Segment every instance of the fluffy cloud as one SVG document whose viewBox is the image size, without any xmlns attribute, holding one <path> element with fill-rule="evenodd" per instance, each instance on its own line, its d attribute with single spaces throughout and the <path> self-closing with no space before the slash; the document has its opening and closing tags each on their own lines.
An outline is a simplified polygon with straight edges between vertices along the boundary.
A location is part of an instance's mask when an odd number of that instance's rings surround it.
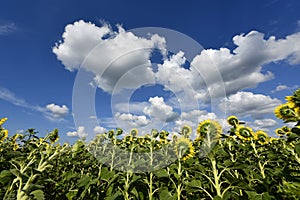
<svg viewBox="0 0 300 200">
<path fill-rule="evenodd" d="M 274 99 L 269 96 L 267 96 L 260 94 L 254 94 L 250 92 L 239 92 L 235 94 L 230 96 L 223 101 L 221 102 L 220 107 L 224 112 L 232 114 L 237 115 L 240 117 L 247 116 L 251 116 L 256 119 L 259 118 L 263 117 L 265 115 L 273 113 L 274 108 L 279 105 L 281 101 L 275 98 Z"/>
<path fill-rule="evenodd" d="M 277 124 L 278 126 L 278 122 L 273 119 L 267 118 L 268 119 L 255 120 L 253 123 L 253 125 L 257 127 L 257 129 L 264 129 L 276 126 Z"/>
<path fill-rule="evenodd" d="M 87 23 L 82 20 L 66 26 L 63 36 L 64 41 L 57 44 L 53 49 L 53 51 L 62 62 L 68 70 L 72 71 L 79 68 L 81 66 L 88 71 L 92 72 L 95 76 L 94 80 L 94 84 L 107 92 L 111 92 L 115 89 L 117 91 L 126 88 L 135 88 L 145 82 L 154 82 L 154 72 L 152 71 L 151 64 L 149 60 L 151 55 L 152 49 L 156 48 L 160 49 L 162 53 L 166 52 L 165 47 L 165 39 L 157 35 L 153 35 L 148 39 L 135 36 L 132 32 L 127 32 L 120 26 L 118 26 L 118 31 L 114 32 L 109 25 L 105 25 L 98 27 L 91 23 Z M 135 75 L 139 73 L 139 77 Z M 114 88 L 118 84 L 118 88 Z"/>
<path fill-rule="evenodd" d="M 164 102 L 164 99 L 165 98 L 156 96 L 157 97 L 151 97 L 150 96 L 149 101 L 151 105 L 150 107 L 145 107 L 143 110 L 144 113 L 149 116 L 154 120 L 159 120 L 165 122 L 169 122 L 174 120 L 178 117 L 178 113 L 174 112 L 172 107 L 168 105 Z"/>
<path fill-rule="evenodd" d="M 103 133 L 107 132 L 107 129 L 103 127 L 99 126 L 95 126 L 95 128 L 93 130 L 95 134 Z"/>
<path fill-rule="evenodd" d="M 265 64 L 282 60 L 286 60 L 290 64 L 296 64 L 300 62 L 300 33 L 290 35 L 283 39 L 276 39 L 273 35 L 267 39 L 264 39 L 264 34 L 254 31 L 249 32 L 251 33 L 238 35 L 233 37 L 233 41 L 237 48 L 232 51 L 226 48 L 222 48 L 218 50 L 214 49 L 207 49 L 202 51 L 200 55 L 196 56 L 191 63 L 191 71 L 194 77 L 193 79 L 195 82 L 194 87 L 203 88 L 204 81 L 208 86 L 208 91 L 205 93 L 197 96 L 204 98 L 207 98 L 209 94 L 215 97 L 220 96 L 220 91 L 224 86 L 227 95 L 233 94 L 246 88 L 254 87 L 258 84 L 273 78 L 273 74 L 269 71 L 264 72 L 262 66 Z M 201 82 L 200 75 L 204 78 Z"/>
<path fill-rule="evenodd" d="M 142 127 L 148 125 L 150 122 L 151 121 L 147 119 L 146 116 L 138 115 L 134 115 L 130 113 L 116 113 L 115 116 L 117 122 L 123 127 L 123 126 L 128 127 L 126 126 L 137 127 Z"/>
<path fill-rule="evenodd" d="M 83 126 L 79 126 L 77 130 L 78 131 L 69 132 L 65 133 L 68 135 L 66 136 L 75 137 L 86 137 L 88 135 L 85 131 L 85 127 Z"/>
<path fill-rule="evenodd" d="M 58 119 L 63 117 L 67 115 L 69 112 L 69 110 L 67 106 L 65 105 L 61 105 L 63 106 L 56 105 L 52 103 L 53 104 L 48 104 L 46 107 L 46 109 L 51 113 L 49 113 L 51 117 Z"/>
</svg>

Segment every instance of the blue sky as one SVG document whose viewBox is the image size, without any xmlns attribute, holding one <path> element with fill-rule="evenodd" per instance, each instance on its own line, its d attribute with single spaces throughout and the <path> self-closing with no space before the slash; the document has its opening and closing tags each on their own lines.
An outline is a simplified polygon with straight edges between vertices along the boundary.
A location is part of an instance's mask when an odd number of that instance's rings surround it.
<svg viewBox="0 0 300 200">
<path fill-rule="evenodd" d="M 271 135 L 274 128 L 282 124 L 272 116 L 272 110 L 298 87 L 300 70 L 300 2 L 295 0 L 249 1 L 215 1 L 138 1 L 134 0 L 122 1 L 26 1 L 11 0 L 2 2 L 0 8 L 0 65 L 1 69 L 0 90 L 0 117 L 9 117 L 5 126 L 12 133 L 29 128 L 36 128 L 41 136 L 55 128 L 59 128 L 62 141 L 75 141 L 77 135 L 81 136 L 94 131 L 98 132 L 118 126 L 127 130 L 138 127 L 143 133 L 152 127 L 158 129 L 165 128 L 175 133 L 183 124 L 189 124 L 195 128 L 198 121 L 208 118 L 222 121 L 225 116 L 235 114 L 256 129 L 269 130 Z M 181 48 L 180 37 L 176 36 L 178 41 L 167 43 L 170 35 L 161 36 L 161 28 L 177 31 L 192 39 L 203 47 L 192 58 L 185 60 L 190 51 L 172 52 L 172 45 Z M 88 84 L 89 89 L 79 87 L 79 97 L 75 95 L 81 105 L 75 113 L 72 107 L 75 81 L 79 71 L 87 74 L 91 80 Z M 132 33 L 129 30 L 143 27 L 157 27 L 158 35 L 154 37 Z M 94 100 L 95 115 L 88 116 L 91 112 L 86 112 L 85 101 L 93 102 L 93 96 L 84 96 L 89 90 L 96 93 Z M 87 115 L 85 119 L 74 123 L 73 114 L 77 116 L 82 112 Z M 111 63 L 109 67 L 103 68 L 102 63 Z M 215 79 L 216 70 L 221 77 Z M 133 53 L 128 53 L 137 48 L 141 49 Z"/>
</svg>

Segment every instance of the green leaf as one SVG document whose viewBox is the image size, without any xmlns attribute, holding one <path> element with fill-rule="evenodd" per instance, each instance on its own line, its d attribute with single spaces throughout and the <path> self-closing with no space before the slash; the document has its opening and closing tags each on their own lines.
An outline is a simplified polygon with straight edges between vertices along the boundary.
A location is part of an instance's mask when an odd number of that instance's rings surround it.
<svg viewBox="0 0 300 200">
<path fill-rule="evenodd" d="M 78 181 L 77 185 L 80 189 L 80 187 L 84 187 L 84 186 L 88 185 L 88 184 L 91 180 L 92 178 L 86 175 L 85 175 L 79 180 Z"/>
<path fill-rule="evenodd" d="M 222 198 L 221 197 L 217 195 L 217 196 L 214 197 L 213 200 L 222 200 Z"/>
<path fill-rule="evenodd" d="M 106 197 L 105 200 L 114 200 L 120 196 L 121 196 L 121 192 L 119 191 L 118 190 L 115 194 L 109 197 Z"/>
<path fill-rule="evenodd" d="M 154 173 L 155 176 L 159 178 L 164 178 L 164 177 L 168 178 L 169 176 L 168 172 L 164 169 L 160 169 L 162 170 L 159 170 L 155 172 Z"/>
<path fill-rule="evenodd" d="M 32 192 L 29 194 L 33 195 L 36 200 L 44 200 L 45 199 L 44 194 L 45 193 L 41 190 L 36 190 Z"/>
<path fill-rule="evenodd" d="M 295 147 L 295 151 L 299 156 L 300 154 L 300 143 L 296 145 Z"/>
<path fill-rule="evenodd" d="M 192 187 L 198 188 L 202 186 L 202 184 L 200 180 L 193 180 L 190 182 L 186 183 L 187 186 Z"/>
<path fill-rule="evenodd" d="M 166 200 L 172 200 L 173 198 L 171 194 L 167 189 L 163 189 L 163 190 L 159 192 L 159 199 Z"/>
<path fill-rule="evenodd" d="M 73 198 L 76 197 L 78 190 L 72 190 L 70 191 L 66 194 L 66 195 L 68 199 L 69 200 L 75 199 Z"/>
<path fill-rule="evenodd" d="M 2 172 L 1 170 L 0 177 L 0 183 L 4 184 L 2 185 L 7 185 L 8 182 L 11 181 L 11 180 L 13 176 L 12 172 L 9 170 L 3 170 Z"/>
</svg>

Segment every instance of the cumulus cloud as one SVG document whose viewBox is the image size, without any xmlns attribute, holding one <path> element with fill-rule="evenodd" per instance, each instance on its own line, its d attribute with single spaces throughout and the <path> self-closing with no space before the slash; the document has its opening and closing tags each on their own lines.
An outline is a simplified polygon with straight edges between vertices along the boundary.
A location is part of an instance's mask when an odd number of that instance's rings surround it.
<svg viewBox="0 0 300 200">
<path fill-rule="evenodd" d="M 46 109 L 50 112 L 50 116 L 57 119 L 60 118 L 64 117 L 65 116 L 69 113 L 69 110 L 67 106 L 65 105 L 60 106 L 53 103 L 52 104 L 48 104 L 46 107 Z"/>
<path fill-rule="evenodd" d="M 208 89 L 205 93 L 200 93 L 199 97 L 206 98 L 208 97 L 209 91 L 212 96 L 216 97 L 220 96 L 220 89 L 225 88 L 227 95 L 233 94 L 246 88 L 251 88 L 262 82 L 272 79 L 275 76 L 269 71 L 264 72 L 263 65 L 273 62 L 277 62 L 285 59 L 290 64 L 296 64 L 300 62 L 300 33 L 296 33 L 288 36 L 282 39 L 276 39 L 273 35 L 266 40 L 264 34 L 256 31 L 252 31 L 247 34 L 241 34 L 233 37 L 233 42 L 237 46 L 232 52 L 226 48 L 222 48 L 218 50 L 214 49 L 207 49 L 202 51 L 200 55 L 196 56 L 191 63 L 191 71 L 194 77 L 193 80 L 198 80 L 194 85 L 200 88 L 203 87 L 204 82 L 208 83 Z M 200 72 L 204 80 L 199 79 Z M 220 74 L 222 79 L 218 78 Z"/>
<path fill-rule="evenodd" d="M 77 131 L 69 132 L 66 133 L 67 136 L 74 137 L 86 137 L 88 135 L 85 131 L 85 127 L 83 126 L 79 126 L 77 129 Z"/>
<path fill-rule="evenodd" d="M 113 89 L 118 90 L 125 88 L 137 88 L 135 87 L 146 81 L 150 82 L 154 82 L 154 73 L 152 70 L 150 60 L 151 53 L 153 48 L 157 48 L 161 50 L 162 54 L 166 52 L 165 47 L 165 39 L 157 35 L 153 35 L 149 38 L 136 37 L 133 33 L 127 32 L 120 26 L 118 26 L 118 31 L 114 32 L 110 26 L 106 25 L 99 27 L 94 24 L 85 22 L 81 20 L 80 21 L 67 25 L 63 37 L 63 42 L 58 43 L 53 49 L 53 51 L 62 62 L 68 70 L 72 71 L 79 68 L 81 66 L 95 75 L 94 80 L 94 84 L 107 92 L 112 92 Z M 114 88 L 121 78 L 122 78 L 119 88 Z M 139 77 L 135 75 L 139 73 Z"/>
<path fill-rule="evenodd" d="M 269 128 L 274 127 L 279 124 L 278 123 L 278 122 L 273 119 L 267 118 L 268 119 L 255 120 L 253 123 L 253 125 L 257 127 L 256 129 L 267 129 Z"/>
<path fill-rule="evenodd" d="M 156 120 L 156 119 L 165 122 L 169 122 L 174 120 L 178 117 L 178 113 L 174 112 L 172 107 L 168 105 L 164 102 L 164 99 L 165 98 L 156 96 L 157 97 L 151 97 L 150 96 L 149 101 L 151 105 L 149 107 L 145 107 L 143 110 L 143 111 L 146 115 L 150 116 L 151 119 Z"/>
<path fill-rule="evenodd" d="M 103 133 L 107 132 L 107 129 L 101 126 L 95 126 L 93 130 L 95 134 Z"/>
<path fill-rule="evenodd" d="M 275 98 L 261 94 L 255 94 L 251 92 L 239 92 L 226 98 L 221 102 L 220 107 L 224 112 L 229 113 L 236 115 L 240 116 L 238 117 L 250 116 L 256 119 L 263 117 L 263 116 L 268 114 L 272 114 L 276 106 L 278 106 L 281 102 L 281 101 Z"/>
<path fill-rule="evenodd" d="M 140 127 L 142 127 L 148 125 L 150 122 L 150 120 L 145 117 L 147 116 L 139 115 L 134 115 L 130 113 L 121 113 L 117 112 L 115 115 L 116 121 L 123 126 Z"/>
<path fill-rule="evenodd" d="M 33 105 L 29 103 L 25 100 L 21 98 L 16 96 L 13 92 L 5 88 L 1 87 L 0 88 L 0 99 L 7 101 L 16 106 L 28 109 L 42 113 L 48 120 L 53 121 L 62 121 L 62 118 L 68 114 L 69 110 L 66 105 L 60 106 L 53 103 L 52 104 L 48 104 L 46 107 L 42 107 L 37 105 Z"/>
</svg>

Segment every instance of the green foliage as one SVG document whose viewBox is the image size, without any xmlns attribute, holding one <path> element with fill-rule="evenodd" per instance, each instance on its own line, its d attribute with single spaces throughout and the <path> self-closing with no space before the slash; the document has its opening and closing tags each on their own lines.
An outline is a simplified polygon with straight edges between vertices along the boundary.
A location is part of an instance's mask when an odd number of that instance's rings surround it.
<svg viewBox="0 0 300 200">
<path fill-rule="evenodd" d="M 279 138 L 272 138 L 262 131 L 254 132 L 236 117 L 231 115 L 227 120 L 231 127 L 227 134 L 222 133 L 221 128 L 217 122 L 206 120 L 198 124 L 198 137 L 192 141 L 188 137 L 191 131 L 187 125 L 182 129 L 178 136 L 168 139 L 169 132 L 153 130 L 144 136 L 140 136 L 135 128 L 126 136 L 122 129 L 111 130 L 107 133 L 97 135 L 89 144 L 79 140 L 72 145 L 55 143 L 59 137 L 57 128 L 40 139 L 33 128 L 22 134 L 16 134 L 10 137 L 3 125 L 7 119 L 0 119 L 0 199 L 10 199 L 25 200 L 34 199 L 39 200 L 56 199 L 69 200 L 73 199 L 120 200 L 124 199 L 149 200 L 160 199 L 164 200 L 195 199 L 254 199 L 300 199 L 300 128 L 299 123 L 300 89 L 291 96 L 287 97 L 288 103 L 275 109 L 275 115 L 286 122 L 293 121 L 297 123 L 293 128 L 283 127 L 275 132 L 279 134 Z M 207 147 L 209 151 L 205 153 L 203 147 Z"/>
</svg>

